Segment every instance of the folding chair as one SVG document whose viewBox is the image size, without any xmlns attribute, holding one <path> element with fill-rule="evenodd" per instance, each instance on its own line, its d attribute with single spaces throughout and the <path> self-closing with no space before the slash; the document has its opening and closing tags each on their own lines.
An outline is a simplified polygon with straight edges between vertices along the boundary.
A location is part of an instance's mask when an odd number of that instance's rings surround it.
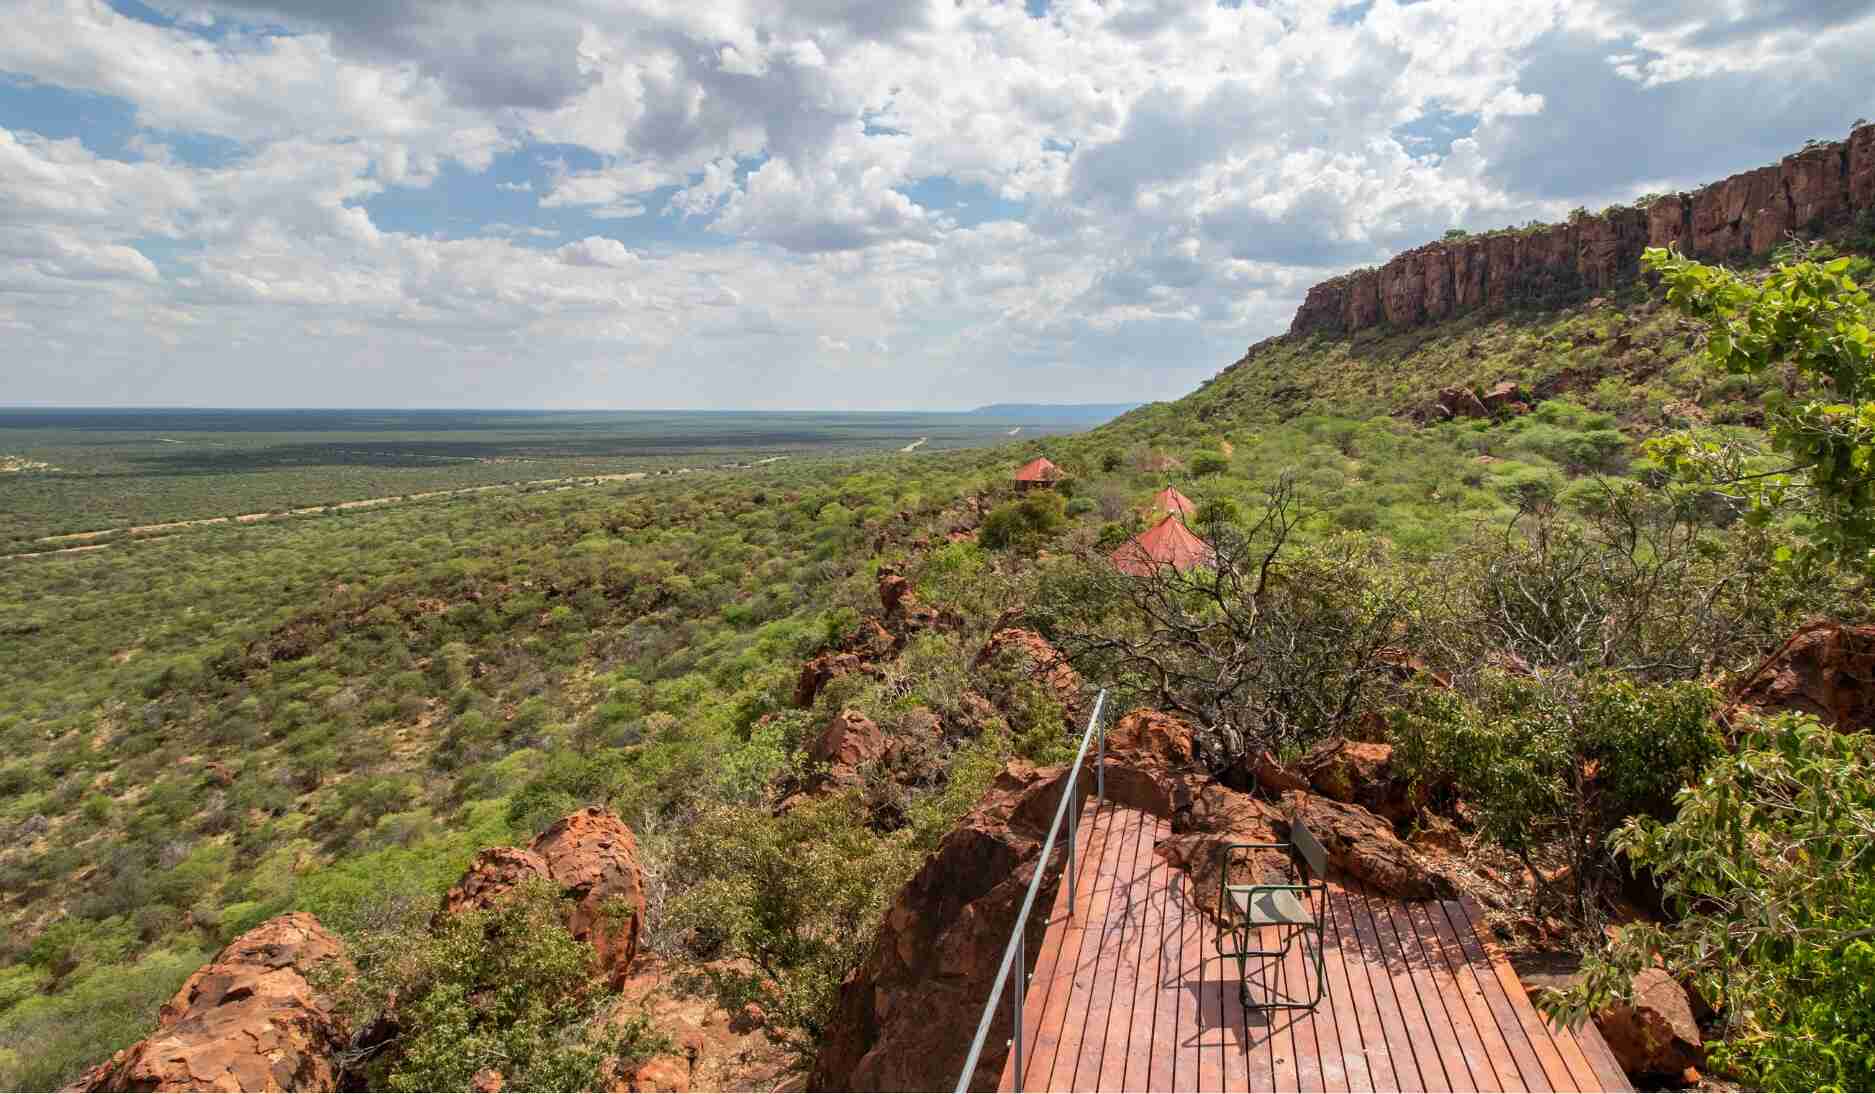
<svg viewBox="0 0 1875 1094">
<path fill-rule="evenodd" d="M 1221 957 L 1235 958 L 1239 967 L 1240 999 L 1245 1009 L 1315 1009 L 1325 993 L 1325 959 L 1322 947 L 1323 916 L 1326 905 L 1326 851 L 1300 820 L 1291 825 L 1288 842 L 1229 844 L 1220 850 L 1220 927 L 1214 943 Z M 1277 998 L 1272 988 L 1271 999 L 1257 1004 L 1250 997 L 1248 967 L 1252 958 L 1281 958 L 1300 940 L 1307 951 L 1310 932 L 1313 936 L 1314 991 L 1306 1001 Z M 1300 884 L 1232 884 L 1230 869 L 1239 854 L 1259 850 L 1278 850 L 1287 852 Z M 1253 947 L 1252 943 L 1264 927 L 1277 927 L 1281 945 L 1273 949 Z"/>
</svg>

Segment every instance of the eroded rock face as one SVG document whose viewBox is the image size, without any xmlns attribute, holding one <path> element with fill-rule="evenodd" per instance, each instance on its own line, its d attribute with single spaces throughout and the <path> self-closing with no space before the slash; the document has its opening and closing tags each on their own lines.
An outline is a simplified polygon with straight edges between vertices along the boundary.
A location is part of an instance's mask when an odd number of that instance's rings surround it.
<svg viewBox="0 0 1875 1094">
<path fill-rule="evenodd" d="M 336 1089 L 340 1070 L 334 1055 L 345 1046 L 345 1029 L 306 978 L 319 963 L 344 960 L 342 943 L 307 913 L 293 913 L 266 921 L 230 943 L 209 964 L 196 971 L 160 1012 L 158 1030 L 85 1074 L 71 1089 L 93 1091 L 288 1091 Z"/>
<path fill-rule="evenodd" d="M 1849 206 L 1852 211 L 1860 211 L 1875 207 L 1875 124 L 1858 128 L 1851 133 L 1846 154 L 1847 191 Z"/>
<path fill-rule="evenodd" d="M 1068 728 L 1085 728 L 1079 724 L 1083 718 L 1084 684 L 1078 673 L 1044 637 L 1032 630 L 1015 626 L 996 630 L 975 659 L 974 666 L 980 668 L 1009 651 L 1013 651 L 1019 661 L 1027 666 L 1031 677 L 1060 703 Z"/>
<path fill-rule="evenodd" d="M 1039 769 L 1014 760 L 1000 774 L 978 804 L 943 841 L 891 903 L 871 956 L 842 983 L 840 1002 L 810 1076 L 811 1090 L 945 1090 L 955 1084 L 1034 869 L 1059 797 L 1064 768 Z M 992 1031 L 975 1079 L 978 1086 L 994 1086 L 1003 1064 L 1009 1019 L 1005 1009 Z M 1039 945 L 1044 917 L 1036 916 L 1031 945 Z M 1051 901 L 1056 879 L 1049 879 L 1038 899 Z"/>
<path fill-rule="evenodd" d="M 1354 742 L 1335 736 L 1318 743 L 1294 766 L 1317 793 L 1338 802 L 1356 804 L 1390 821 L 1401 822 L 1410 819 L 1418 810 L 1407 779 L 1393 768 L 1393 746 L 1381 743 Z"/>
<path fill-rule="evenodd" d="M 1703 1041 L 1686 992 L 1661 968 L 1643 969 L 1632 982 L 1633 998 L 1629 1002 L 1611 1006 L 1595 1014 L 1596 1023 L 1615 1058 L 1629 1076 L 1639 1079 L 1662 1076 L 1678 1078 L 1686 1069 L 1704 1065 Z"/>
<path fill-rule="evenodd" d="M 589 806 L 557 821 L 533 840 L 528 849 L 492 847 L 479 852 L 460 881 L 447 893 L 436 920 L 468 911 L 495 907 L 525 881 L 540 879 L 557 886 L 573 904 L 566 925 L 572 937 L 593 946 L 596 968 L 615 986 L 622 983 L 636 954 L 645 915 L 644 879 L 634 835 L 614 813 Z"/>
<path fill-rule="evenodd" d="M 1875 625 L 1851 626 L 1829 621 L 1814 621 L 1802 627 L 1750 675 L 1734 693 L 1736 707 L 1766 712 L 1791 711 L 1810 714 L 1844 732 L 1875 729 Z"/>
<path fill-rule="evenodd" d="M 1370 884 L 1387 894 L 1408 899 L 1449 898 L 1457 894 L 1450 880 L 1434 872 L 1422 858 L 1397 836 L 1389 822 L 1356 804 L 1344 803 L 1294 790 L 1282 796 L 1284 820 L 1301 820 L 1323 845 L 1332 865 Z"/>
<path fill-rule="evenodd" d="M 1582 291 L 1599 292 L 1637 274 L 1644 247 L 1677 245 L 1683 252 L 1707 259 L 1772 251 L 1791 231 L 1808 232 L 1875 208 L 1875 125 L 1853 130 L 1846 141 L 1818 143 L 1784 158 L 1780 163 L 1744 172 L 1694 191 L 1657 198 L 1647 209 L 1619 208 L 1529 230 L 1437 242 L 1401 253 L 1378 269 L 1349 274 L 1310 288 L 1290 327 L 1290 334 L 1354 332 L 1381 325 L 1414 326 L 1483 307 L 1498 307 Z"/>
<path fill-rule="evenodd" d="M 1673 194 L 1658 199 L 1648 208 L 1648 241 L 1650 246 L 1666 247 L 1681 244 L 1691 234 L 1690 203 L 1684 194 Z"/>
<path fill-rule="evenodd" d="M 638 943 L 646 912 L 644 878 L 634 834 L 614 813 L 591 806 L 561 819 L 537 836 L 529 848 L 545 861 L 551 877 L 575 903 L 567 925 L 572 936 L 593 946 L 599 967 L 607 972 L 614 986 L 621 985 L 638 950 Z"/>
<path fill-rule="evenodd" d="M 888 743 L 879 728 L 871 719 L 856 710 L 842 709 L 831 721 L 807 751 L 811 760 L 856 774 L 859 767 L 883 757 Z"/>
</svg>

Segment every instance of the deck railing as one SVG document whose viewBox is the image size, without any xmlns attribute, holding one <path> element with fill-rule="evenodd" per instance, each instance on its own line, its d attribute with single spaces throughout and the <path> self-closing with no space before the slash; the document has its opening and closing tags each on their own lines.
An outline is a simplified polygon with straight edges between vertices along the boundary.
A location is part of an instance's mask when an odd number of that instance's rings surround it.
<svg viewBox="0 0 1875 1094">
<path fill-rule="evenodd" d="M 1056 842 L 1065 824 L 1068 833 L 1064 879 L 1069 888 L 1068 915 L 1073 916 L 1073 894 L 1076 881 L 1075 840 L 1079 809 L 1070 807 L 1080 796 L 1083 765 L 1091 746 L 1096 749 L 1095 784 L 1097 807 L 1104 802 L 1106 728 L 1103 717 L 1107 692 L 1104 688 L 1097 698 L 1071 768 L 1063 784 L 1060 804 L 1044 841 L 1031 882 L 1017 917 L 993 988 L 982 1013 L 974 1039 L 956 1085 L 955 1094 L 965 1094 L 976 1069 L 1003 994 L 1013 974 L 1019 981 L 1012 995 L 1013 1033 L 1010 1043 L 1014 1066 L 1014 1090 L 1022 1091 L 1023 1019 L 1027 975 L 1026 930 Z"/>
</svg>

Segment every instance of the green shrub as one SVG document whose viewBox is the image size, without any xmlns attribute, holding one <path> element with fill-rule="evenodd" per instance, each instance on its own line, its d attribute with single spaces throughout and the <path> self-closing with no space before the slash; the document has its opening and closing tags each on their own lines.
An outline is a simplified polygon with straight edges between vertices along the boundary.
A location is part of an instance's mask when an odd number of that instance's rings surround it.
<svg viewBox="0 0 1875 1094">
<path fill-rule="evenodd" d="M 1200 527 L 1235 524 L 1241 521 L 1242 515 L 1240 508 L 1235 502 L 1227 498 L 1211 498 L 1200 504 L 1195 515 L 1195 522 Z"/>
<path fill-rule="evenodd" d="M 885 905 L 915 865 L 903 836 L 872 832 L 860 796 L 850 793 L 797 806 L 777 817 L 761 807 L 716 806 L 706 809 L 684 836 L 671 869 L 674 882 L 689 886 L 666 907 L 670 926 L 689 935 L 699 956 L 744 957 L 755 965 L 748 973 L 726 964 L 713 966 L 710 975 L 721 998 L 731 1012 L 756 1001 L 768 1017 L 770 1034 L 808 1060 L 817 1051 L 837 1005 L 840 982 L 864 958 Z"/>
<path fill-rule="evenodd" d="M 1578 1023 L 1607 1001 L 1625 994 L 1634 973 L 1661 960 L 1675 975 L 1688 978 L 1723 1015 L 1718 1042 L 1708 1042 L 1711 1063 L 1755 1089 L 1790 1090 L 1875 1090 L 1875 745 L 1863 734 L 1839 734 L 1806 715 L 1785 715 L 1747 726 L 1733 751 L 1719 754 L 1680 795 L 1672 819 L 1636 818 L 1615 835 L 1614 844 L 1659 881 L 1677 918 L 1664 924 L 1635 923 L 1586 965 L 1587 978 L 1575 991 L 1542 1000 L 1554 1015 Z"/>
<path fill-rule="evenodd" d="M 1032 551 L 1060 528 L 1065 519 L 1065 505 L 1060 495 L 1052 490 L 1029 490 L 1022 498 L 997 507 L 984 520 L 979 538 L 983 546 L 988 548 Z"/>
<path fill-rule="evenodd" d="M 357 972 L 349 977 L 329 970 L 315 980 L 331 987 L 341 1008 L 356 1026 L 368 1023 L 394 1001 L 402 1036 L 364 1066 L 372 1088 L 408 1091 L 468 1089 L 477 1070 L 493 1068 L 517 1089 L 570 1091 L 599 1089 L 603 1064 L 609 1055 L 626 1064 L 669 1048 L 644 1018 L 607 1024 L 606 1017 L 617 997 L 592 972 L 592 949 L 567 933 L 560 896 L 548 882 L 529 881 L 499 907 L 452 916 L 431 931 L 401 927 L 358 934 L 348 941 Z"/>
<path fill-rule="evenodd" d="M 1540 849 L 1556 846 L 1567 856 L 1578 915 L 1591 914 L 1589 899 L 1614 865 L 1607 848 L 1607 835 L 1630 817 L 1663 814 L 1674 797 L 1722 747 L 1712 716 L 1714 694 L 1702 684 L 1692 682 L 1647 686 L 1613 674 L 1582 680 L 1558 673 L 1539 678 L 1487 672 L 1480 697 L 1470 700 L 1448 689 L 1417 690 L 1390 718 L 1390 735 L 1403 771 L 1420 786 L 1446 789 L 1473 809 L 1480 831 L 1495 844 L 1526 860 Z"/>
<path fill-rule="evenodd" d="M 202 949 L 154 949 L 133 962 L 92 964 L 56 992 L 31 995 L 0 1013 L 0 1088 L 15 1090 L 52 1090 L 72 1081 L 79 1072 L 150 1032 L 159 1008 L 210 955 Z"/>
</svg>

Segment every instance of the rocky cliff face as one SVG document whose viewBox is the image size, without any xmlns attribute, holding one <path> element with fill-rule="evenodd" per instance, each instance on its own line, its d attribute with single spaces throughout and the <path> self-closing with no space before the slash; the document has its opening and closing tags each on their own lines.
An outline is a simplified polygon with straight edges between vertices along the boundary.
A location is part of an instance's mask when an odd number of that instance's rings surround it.
<svg viewBox="0 0 1875 1094">
<path fill-rule="evenodd" d="M 1662 196 L 1646 208 L 1617 208 L 1562 224 L 1435 242 L 1398 255 L 1379 268 L 1355 272 L 1312 287 L 1291 323 L 1291 334 L 1346 333 L 1380 325 L 1412 327 L 1482 308 L 1537 302 L 1604 289 L 1636 273 L 1644 247 L 1677 245 L 1684 254 L 1710 259 L 1769 252 L 1792 230 L 1812 231 L 1875 208 L 1875 124 L 1856 128 L 1846 140 L 1813 145 L 1773 165 L 1739 174 L 1692 192 Z"/>
</svg>

